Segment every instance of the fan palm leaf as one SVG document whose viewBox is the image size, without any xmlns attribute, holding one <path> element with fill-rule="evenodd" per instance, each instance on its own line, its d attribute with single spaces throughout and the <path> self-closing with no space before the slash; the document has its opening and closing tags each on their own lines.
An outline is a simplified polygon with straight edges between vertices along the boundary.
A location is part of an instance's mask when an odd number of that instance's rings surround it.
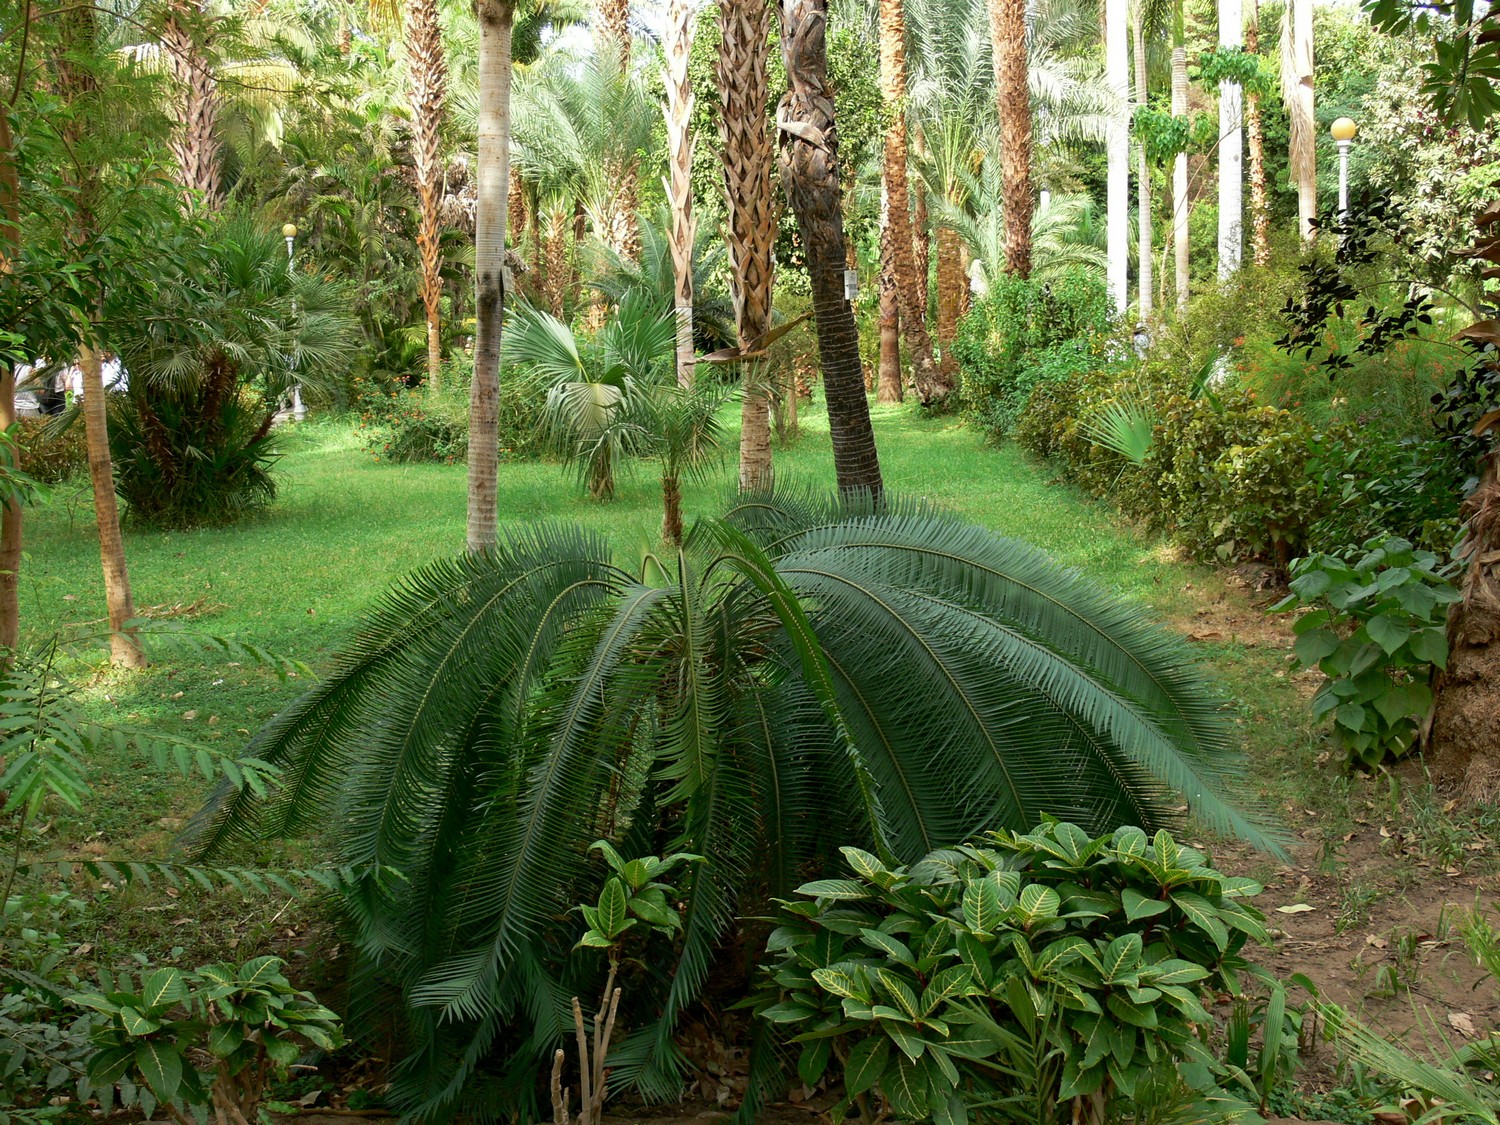
<svg viewBox="0 0 1500 1125">
<path fill-rule="evenodd" d="M 587 849 L 595 838 L 701 854 L 684 889 L 683 936 L 672 964 L 646 966 L 628 992 L 639 1007 L 634 1030 L 612 1055 L 615 1080 L 659 1097 L 674 1093 L 682 1067 L 672 1038 L 679 1014 L 699 997 L 734 920 L 789 889 L 838 844 L 855 843 L 908 860 L 990 828 L 1031 826 L 1044 814 L 1064 815 L 1096 833 L 1122 823 L 1169 826 L 1184 803 L 1205 826 L 1275 849 L 1275 843 L 1223 796 L 1235 782 L 1230 727 L 1182 644 L 1033 549 L 918 505 L 859 511 L 798 496 L 746 500 L 721 520 L 700 521 L 681 549 L 628 573 L 615 565 L 607 542 L 576 529 L 531 526 L 492 551 L 427 566 L 380 599 L 326 680 L 259 732 L 248 751 L 284 770 L 285 785 L 266 796 L 225 790 L 194 822 L 198 851 L 217 855 L 256 840 L 333 824 L 338 859 L 359 872 L 348 893 L 363 956 L 379 961 L 405 993 L 413 1052 L 401 1069 L 395 1099 L 415 1114 L 451 1113 L 469 1106 L 486 1059 L 507 1056 L 510 1105 L 525 1105 L 538 1069 L 569 1026 L 566 998 L 582 992 L 584 967 L 560 953 L 577 939 L 568 910 L 598 883 Z"/>
</svg>

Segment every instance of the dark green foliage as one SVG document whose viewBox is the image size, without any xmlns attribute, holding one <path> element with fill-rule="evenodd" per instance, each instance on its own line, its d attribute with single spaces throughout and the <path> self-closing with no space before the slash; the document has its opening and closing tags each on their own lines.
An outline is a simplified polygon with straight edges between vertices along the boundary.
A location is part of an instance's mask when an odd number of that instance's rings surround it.
<svg viewBox="0 0 1500 1125">
<path fill-rule="evenodd" d="M 403 581 L 378 603 L 327 679 L 258 733 L 250 753 L 283 769 L 284 784 L 263 800 L 243 790 L 222 795 L 195 822 L 199 849 L 212 855 L 268 837 L 326 830 L 340 860 L 364 871 L 347 892 L 361 951 L 405 997 L 408 1051 L 394 1095 L 408 1111 L 528 1105 L 538 1064 L 571 1026 L 559 997 L 584 994 L 583 967 L 561 955 L 579 936 L 568 909 L 599 886 L 586 852 L 601 837 L 628 853 L 672 849 L 704 856 L 684 877 L 680 956 L 646 966 L 625 991 L 637 1009 L 631 1034 L 611 1053 L 616 1081 L 662 1098 L 676 1094 L 682 1065 L 672 1039 L 678 1015 L 701 994 L 718 946 L 766 894 L 786 896 L 838 841 L 853 841 L 907 862 L 991 827 L 1030 825 L 1049 812 L 1103 831 L 1125 822 L 1157 827 L 1176 821 L 1184 804 L 1205 824 L 1264 844 L 1260 831 L 1220 796 L 1233 781 L 1230 730 L 1181 643 L 1031 549 L 941 514 L 892 502 L 877 516 L 806 499 L 746 499 L 722 521 L 699 521 L 682 550 L 624 571 L 607 543 L 577 529 L 541 525 L 516 534 L 495 551 L 433 564 Z"/>
<path fill-rule="evenodd" d="M 444 365 L 444 389 L 435 395 L 427 386 L 411 387 L 400 381 L 383 388 L 367 387 L 357 403 L 360 430 L 367 450 L 377 460 L 405 463 L 463 464 L 467 454 L 469 415 L 469 388 L 472 372 L 472 357 L 463 355 Z M 545 450 L 544 434 L 538 423 L 545 401 L 544 390 L 531 378 L 514 377 L 513 371 L 501 380 L 498 425 L 499 455 L 502 461 L 538 459 Z"/>
<path fill-rule="evenodd" d="M 1203 1098 L 1232 1104 L 1218 1084 L 1227 1075 L 1202 1040 L 1212 1019 L 1205 1007 L 1221 991 L 1237 996 L 1251 967 L 1241 952 L 1248 938 L 1268 941 L 1261 914 L 1245 901 L 1262 890 L 1252 880 L 1223 876 L 1196 850 L 1130 826 L 1095 839 L 1075 825 L 1048 820 L 1028 835 L 999 831 L 978 845 L 935 851 L 912 866 L 890 866 L 858 848 L 842 849 L 855 877 L 818 880 L 798 888 L 799 900 L 784 902 L 767 946 L 769 976 L 756 1013 L 794 1035 L 803 1083 L 842 1078 L 843 1099 L 830 1115 L 837 1121 L 856 1098 L 878 1098 L 896 1119 L 958 1125 L 971 1116 L 1037 1125 L 1077 1121 L 1075 1098 L 1117 1096 L 1128 1102 L 1152 1075 L 1175 1070 Z"/>
<path fill-rule="evenodd" d="M 1416 550 L 1404 539 L 1390 538 L 1367 541 L 1363 555 L 1351 561 L 1320 554 L 1296 562 L 1290 595 L 1276 608 L 1312 607 L 1293 626 L 1298 638 L 1293 651 L 1302 667 L 1318 667 L 1327 678 L 1312 701 L 1315 716 L 1333 719 L 1336 740 L 1347 755 L 1346 765 L 1376 766 L 1389 757 L 1401 757 L 1412 748 L 1417 730 L 1432 708 L 1432 671 L 1446 667 L 1448 648 L 1446 625 L 1448 607 L 1461 599 L 1433 552 Z"/>
<path fill-rule="evenodd" d="M 1397 440 L 1366 438 L 1309 468 L 1320 468 L 1328 512 L 1309 529 L 1308 544 L 1323 552 L 1348 556 L 1361 554 L 1365 543 L 1386 534 L 1396 535 L 1423 549 L 1445 554 L 1454 544 L 1460 529 L 1459 507 L 1464 491 L 1454 485 L 1463 479 L 1471 464 L 1448 440 L 1412 438 Z"/>
<path fill-rule="evenodd" d="M 1009 436 L 1034 387 L 1108 367 L 1108 336 L 1113 323 L 1106 288 L 1100 279 L 1081 271 L 1047 282 L 1002 275 L 960 323 L 953 347 L 961 369 L 965 411 L 985 431 L 996 438 Z"/>
<path fill-rule="evenodd" d="M 16 421 L 14 433 L 21 468 L 28 476 L 42 484 L 57 484 L 87 470 L 87 454 L 84 431 L 81 421 L 61 427 L 46 418 L 21 418 Z"/>
<path fill-rule="evenodd" d="M 158 392 L 147 402 L 142 396 L 110 395 L 109 436 L 117 489 L 133 518 L 157 527 L 183 527 L 231 523 L 272 502 L 277 491 L 271 471 L 278 456 L 270 417 L 275 410 L 251 393 L 232 389 L 208 414 L 202 395 L 195 390 Z"/>
</svg>

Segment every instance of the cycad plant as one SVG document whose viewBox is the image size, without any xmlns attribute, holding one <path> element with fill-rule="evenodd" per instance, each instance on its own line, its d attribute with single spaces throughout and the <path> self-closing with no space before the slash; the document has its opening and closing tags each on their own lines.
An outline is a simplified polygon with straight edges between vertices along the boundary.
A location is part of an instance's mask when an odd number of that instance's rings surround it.
<svg viewBox="0 0 1500 1125">
<path fill-rule="evenodd" d="M 672 962 L 643 966 L 626 987 L 631 1031 L 611 1054 L 615 1084 L 662 1097 L 675 1095 L 684 1063 L 672 1040 L 678 1016 L 701 995 L 717 952 L 739 919 L 790 893 L 839 844 L 855 844 L 905 863 L 991 828 L 1027 826 L 1052 813 L 1099 833 L 1126 822 L 1152 828 L 1178 822 L 1185 806 L 1203 827 L 1265 844 L 1263 834 L 1223 796 L 1233 781 L 1232 729 L 1182 643 L 1028 546 L 889 496 L 877 512 L 761 495 L 693 528 L 683 548 L 626 570 L 607 541 L 577 528 L 533 524 L 493 550 L 427 565 L 378 601 L 327 679 L 263 728 L 246 752 L 283 768 L 285 783 L 266 796 L 227 790 L 194 821 L 199 851 L 219 855 L 267 838 L 328 831 L 339 862 L 359 869 L 347 892 L 361 952 L 404 995 L 410 1049 L 392 1096 L 404 1110 L 430 1114 L 526 1107 L 553 1048 L 572 1030 L 567 998 L 592 985 L 566 953 L 582 931 L 570 905 L 596 896 L 589 844 L 610 839 L 625 856 L 665 849 L 703 856 L 683 883 L 681 944 Z"/>
</svg>

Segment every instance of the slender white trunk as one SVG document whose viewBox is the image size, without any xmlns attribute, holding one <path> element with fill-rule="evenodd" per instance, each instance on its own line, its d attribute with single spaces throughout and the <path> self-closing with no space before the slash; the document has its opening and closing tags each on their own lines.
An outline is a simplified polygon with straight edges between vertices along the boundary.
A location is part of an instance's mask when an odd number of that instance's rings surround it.
<svg viewBox="0 0 1500 1125">
<path fill-rule="evenodd" d="M 498 412 L 500 347 L 505 295 L 505 249 L 509 186 L 509 126 L 513 0 L 481 0 L 478 7 L 480 27 L 477 186 L 475 250 L 476 310 L 475 360 L 471 393 L 468 456 L 468 503 L 467 542 L 469 550 L 481 550 L 497 543 Z"/>
<path fill-rule="evenodd" d="M 1223 81 L 1220 85 L 1218 260 L 1218 272 L 1221 279 L 1229 278 L 1239 269 L 1242 258 L 1243 230 L 1243 91 L 1238 83 Z M 1243 20 L 1241 0 L 1219 0 L 1219 43 L 1222 48 L 1243 46 Z"/>
<path fill-rule="evenodd" d="M 1150 165 L 1145 145 L 1138 145 L 1138 183 L 1137 192 L 1139 317 L 1144 321 L 1151 316 L 1153 309 L 1153 239 Z M 1135 100 L 1137 108 L 1145 108 L 1149 96 L 1143 3 L 1138 0 L 1133 25 L 1134 66 L 1135 70 Z"/>
<path fill-rule="evenodd" d="M 1190 214 L 1188 160 L 1186 151 L 1175 155 L 1173 171 L 1173 232 L 1176 302 L 1179 309 L 1185 308 L 1189 298 L 1190 252 L 1190 237 L 1189 222 Z M 1174 35 L 1178 40 L 1173 49 L 1171 110 L 1173 115 L 1183 117 L 1187 115 L 1188 83 L 1185 46 L 1180 42 L 1180 35 Z M 1177 20 L 1180 28 L 1182 0 L 1178 0 Z"/>
<path fill-rule="evenodd" d="M 1129 176 L 1128 126 L 1129 120 L 1129 38 L 1127 16 L 1127 0 L 1104 0 L 1105 37 L 1105 82 L 1116 102 L 1110 118 L 1106 144 L 1107 164 L 1107 282 L 1118 312 L 1123 313 L 1128 303 L 1128 232 Z"/>
</svg>

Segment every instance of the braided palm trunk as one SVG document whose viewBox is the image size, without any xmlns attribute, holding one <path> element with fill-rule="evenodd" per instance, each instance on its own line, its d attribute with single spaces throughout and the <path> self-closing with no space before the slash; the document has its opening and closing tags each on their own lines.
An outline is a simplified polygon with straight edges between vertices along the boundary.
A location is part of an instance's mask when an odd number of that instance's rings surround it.
<svg viewBox="0 0 1500 1125">
<path fill-rule="evenodd" d="M 195 0 L 173 0 L 161 36 L 168 68 L 180 90 L 169 111 L 174 125 L 168 145 L 178 165 L 180 180 L 185 189 L 200 196 L 202 205 L 209 210 L 217 209 L 222 203 L 219 168 L 221 143 L 218 132 L 218 122 L 221 105 L 210 65 L 195 34 L 206 18 Z"/>
<path fill-rule="evenodd" d="M 472 552 L 494 546 L 497 539 L 498 412 L 500 349 L 506 291 L 505 248 L 509 185 L 511 44 L 515 0 L 480 0 L 478 8 L 480 27 L 478 141 L 475 253 L 475 357 L 471 389 L 468 458 L 467 545 Z"/>
<path fill-rule="evenodd" d="M 1001 130 L 1001 161 L 1005 240 L 1005 270 L 1021 278 L 1029 277 L 1032 267 L 1032 241 L 1031 230 L 1034 205 L 1031 176 L 1033 133 L 1029 94 L 1025 20 L 1026 0 L 990 0 L 988 11 L 993 52 L 998 117 Z"/>
<path fill-rule="evenodd" d="M 935 365 L 931 338 L 927 327 L 927 274 L 919 275 L 911 211 L 912 200 L 908 182 L 908 139 L 905 113 L 907 92 L 905 45 L 906 36 L 903 0 L 879 0 L 880 40 L 880 87 L 889 117 L 883 148 L 883 184 L 887 205 L 882 213 L 890 238 L 890 261 L 893 268 L 901 331 L 905 334 L 914 369 L 914 380 L 919 398 L 925 405 L 942 401 L 952 391 L 952 381 L 945 378 Z"/>
<path fill-rule="evenodd" d="M 1190 213 L 1188 159 L 1185 151 L 1176 154 L 1173 167 L 1173 232 L 1175 300 L 1179 311 L 1186 307 L 1190 293 L 1190 236 L 1189 225 Z M 1175 0 L 1173 10 L 1173 45 L 1171 67 L 1171 112 L 1176 117 L 1186 116 L 1188 109 L 1188 82 L 1185 37 L 1184 0 Z"/>
<path fill-rule="evenodd" d="M 777 227 L 771 184 L 774 152 L 767 130 L 767 71 L 770 25 L 769 0 L 719 0 L 721 47 L 716 69 L 721 111 L 719 117 L 728 217 L 726 236 L 738 345 L 746 349 L 768 332 L 771 322 L 774 273 L 773 253 Z M 742 491 L 761 488 L 771 483 L 769 398 L 754 366 L 746 366 L 742 404 L 739 484 Z"/>
<path fill-rule="evenodd" d="M 694 9 L 688 0 L 672 0 L 668 11 L 666 43 L 666 97 L 665 114 L 668 134 L 669 166 L 665 187 L 672 218 L 671 248 L 675 282 L 674 295 L 676 326 L 676 368 L 679 385 L 690 388 L 694 376 L 692 260 L 697 228 L 692 206 L 691 165 L 694 146 L 690 123 L 695 101 L 689 74 L 689 62 L 693 36 Z"/>
<path fill-rule="evenodd" d="M 842 215 L 835 108 L 827 78 L 826 49 L 827 0 L 781 0 L 782 47 L 789 87 L 777 110 L 779 158 L 784 187 L 797 219 L 807 257 L 838 488 L 844 494 L 867 494 L 879 501 L 883 484 L 863 380 L 857 328 L 852 309 L 844 294 L 845 239 Z"/>
<path fill-rule="evenodd" d="M 422 293 L 426 319 L 428 385 L 434 392 L 441 388 L 441 235 L 440 214 L 441 192 L 441 131 L 447 73 L 435 0 L 408 0 L 405 24 L 412 117 L 413 153 L 419 200 L 418 244 L 422 271 Z"/>
<path fill-rule="evenodd" d="M 899 402 L 903 400 L 903 373 L 901 368 L 899 326 L 900 315 L 891 243 L 892 235 L 885 213 L 889 206 L 888 199 L 882 189 L 881 214 L 879 294 L 878 317 L 879 338 L 877 386 L 877 401 L 883 403 Z"/>
</svg>

